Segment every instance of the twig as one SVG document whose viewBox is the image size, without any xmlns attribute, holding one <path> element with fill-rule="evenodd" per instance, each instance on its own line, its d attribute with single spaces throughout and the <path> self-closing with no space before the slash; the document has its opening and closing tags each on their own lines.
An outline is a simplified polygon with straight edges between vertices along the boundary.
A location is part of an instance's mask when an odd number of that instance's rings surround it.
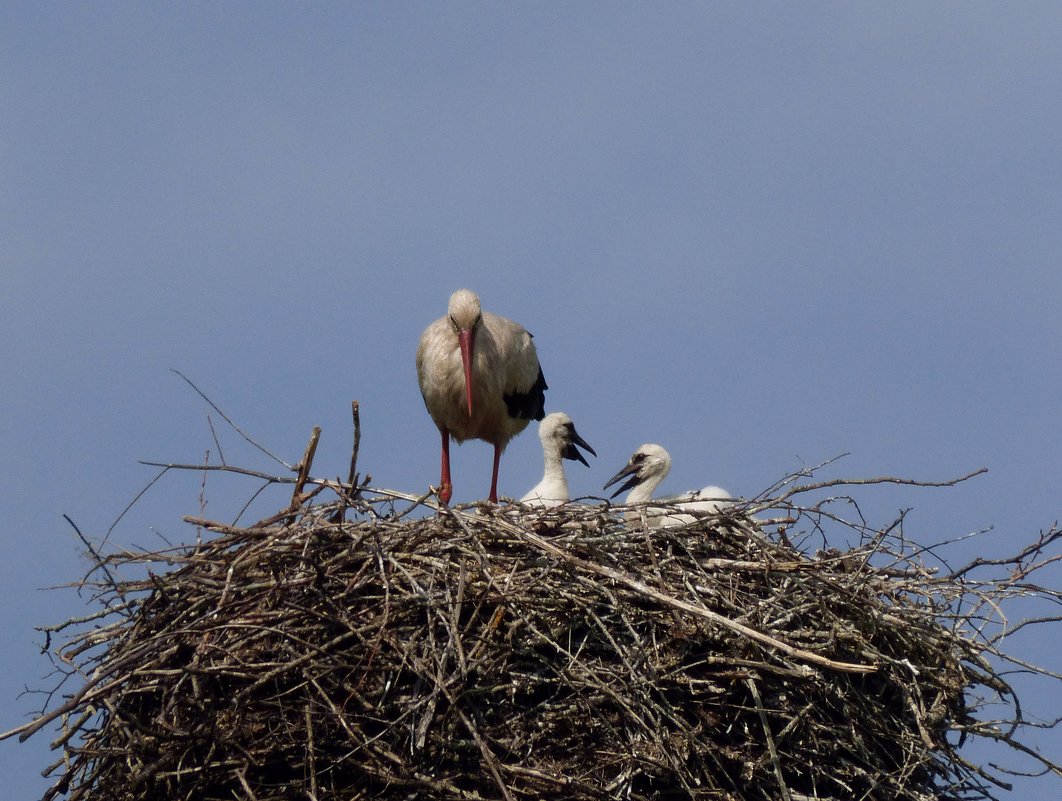
<svg viewBox="0 0 1062 801">
<path fill-rule="evenodd" d="M 347 506 L 357 497 L 359 478 L 356 470 L 361 438 L 359 404 L 358 400 L 352 400 L 352 411 L 353 427 L 354 431 L 352 451 L 347 482 L 347 490 L 341 497 L 342 502 L 333 516 L 332 521 L 338 523 L 343 522 Z"/>
<path fill-rule="evenodd" d="M 768 747 L 778 785 L 783 801 L 792 801 L 791 796 L 785 781 L 780 762 L 778 753 L 758 688 L 754 679 L 750 676 L 745 679 L 755 704 L 755 709 L 759 717 Z"/>
<path fill-rule="evenodd" d="M 229 465 L 219 465 L 163 463 L 142 460 L 138 462 L 143 465 L 163 468 L 163 472 L 170 470 L 182 470 L 227 472 L 259 478 L 277 484 L 293 484 L 297 482 L 297 477 L 276 476 L 261 471 L 237 467 Z M 307 479 L 312 483 L 326 483 L 321 481 Z"/>
<path fill-rule="evenodd" d="M 311 436 L 301 460 L 296 466 L 297 475 L 291 501 L 288 508 L 289 513 L 285 519 L 289 526 L 296 518 L 296 513 L 309 498 L 302 493 L 308 480 L 319 439 L 321 431 L 320 426 L 315 426 L 312 431 Z M 320 491 L 324 487 L 318 486 L 312 495 Z"/>
<path fill-rule="evenodd" d="M 360 424 L 359 402 L 356 400 L 352 400 L 352 415 L 354 431 L 354 436 L 347 484 L 353 489 L 357 483 L 357 474 L 356 470 L 360 446 L 361 431 Z"/>
<path fill-rule="evenodd" d="M 293 466 L 289 464 L 275 455 L 248 435 L 238 426 L 193 382 L 178 370 L 171 368 L 171 371 L 182 379 L 228 423 L 242 438 L 269 458 L 280 464 L 289 470 L 294 470 Z"/>
<path fill-rule="evenodd" d="M 95 567 L 103 572 L 115 594 L 122 600 L 122 605 L 116 609 L 127 616 L 131 616 L 123 588 L 110 571 L 105 560 L 99 552 L 83 534 L 79 528 L 70 517 L 64 513 L 63 517 L 74 530 L 84 546 L 92 556 L 95 561 Z"/>
<path fill-rule="evenodd" d="M 216 446 L 221 464 L 225 464 L 226 462 L 220 442 L 211 417 L 208 413 L 207 420 L 211 435 Z"/>
<path fill-rule="evenodd" d="M 163 468 L 147 485 L 143 487 L 123 509 L 117 517 L 111 524 L 106 533 L 101 543 L 101 548 L 107 543 L 111 534 L 120 522 L 129 511 L 152 486 L 158 481 L 168 472 L 169 466 L 154 465 L 149 466 L 159 466 Z M 145 462 L 139 462 L 142 464 L 150 464 Z"/>
<path fill-rule="evenodd" d="M 770 503 L 758 504 L 759 508 L 766 509 L 783 503 L 796 495 L 824 489 L 842 486 L 861 486 L 883 484 L 891 484 L 932 488 L 950 487 L 980 475 L 988 472 L 988 468 L 983 467 L 960 477 L 945 481 L 920 481 L 887 476 L 863 479 L 837 479 L 796 486 L 786 491 L 776 498 L 772 498 Z"/>
<path fill-rule="evenodd" d="M 308 479 L 319 440 L 321 431 L 320 426 L 315 426 L 312 431 L 311 437 L 306 448 L 303 456 L 297 466 L 297 480 L 296 480 L 292 503 L 295 504 L 297 496 L 301 494 L 304 487 Z"/>
</svg>

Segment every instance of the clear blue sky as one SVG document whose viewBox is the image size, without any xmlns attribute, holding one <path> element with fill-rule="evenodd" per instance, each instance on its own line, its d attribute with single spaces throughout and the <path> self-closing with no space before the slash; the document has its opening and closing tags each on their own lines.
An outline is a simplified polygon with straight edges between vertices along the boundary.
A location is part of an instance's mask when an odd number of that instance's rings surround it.
<svg viewBox="0 0 1062 801">
<path fill-rule="evenodd" d="M 15 698 L 22 688 L 49 686 L 33 628 L 87 611 L 73 592 L 38 589 L 79 579 L 88 565 L 62 512 L 98 538 L 153 473 L 136 460 L 218 461 L 201 400 L 168 370 L 180 368 L 254 436 L 290 461 L 298 460 L 313 425 L 324 427 L 316 473 L 345 476 L 350 449 L 349 401 L 362 403 L 362 465 L 378 485 L 415 492 L 438 480 L 437 433 L 421 404 L 412 362 L 418 336 L 458 286 L 475 288 L 487 309 L 515 318 L 534 332 L 548 383 L 547 409 L 567 411 L 600 457 L 568 469 L 574 493 L 595 493 L 643 441 L 665 444 L 675 461 L 664 491 L 719 484 L 736 494 L 754 494 L 788 471 L 850 451 L 828 475 L 946 479 L 986 465 L 991 472 L 953 490 L 878 489 L 861 495 L 873 520 L 912 506 L 906 533 L 925 544 L 992 527 L 960 556 L 1011 550 L 1060 517 L 1062 358 L 1062 6 L 1052 3 L 726 3 L 360 4 L 5 2 L 0 12 L 0 333 L 6 346 L 0 408 L 3 525 L 0 565 L 0 730 L 20 724 L 39 698 Z M 112 535 L 112 543 L 150 546 L 194 536 L 179 516 L 200 511 L 199 475 L 179 475 L 156 485 Z M 38 797 L 48 737 L 0 745 L 0 768 L 8 798 Z M 500 493 L 518 497 L 539 479 L 541 454 L 533 428 L 513 443 L 502 462 Z M 455 451 L 455 502 L 484 498 L 489 485 L 490 448 L 472 442 Z M 207 516 L 230 518 L 256 486 L 212 476 L 204 492 Z M 1059 640 L 1032 636 L 1015 643 L 1022 656 L 1062 669 Z M 226 432 L 228 462 L 269 469 L 269 464 Z M 1025 705 L 1045 717 L 1062 714 L 1057 684 Z M 1062 735 L 1036 740 L 1058 759 Z M 1038 789 L 1003 798 L 1044 798 L 1059 782 Z"/>
</svg>

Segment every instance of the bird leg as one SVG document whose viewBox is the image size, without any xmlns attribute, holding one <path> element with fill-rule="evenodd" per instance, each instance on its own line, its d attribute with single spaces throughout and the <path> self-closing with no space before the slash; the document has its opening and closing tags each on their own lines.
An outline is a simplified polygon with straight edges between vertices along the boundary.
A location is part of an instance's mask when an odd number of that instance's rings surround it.
<svg viewBox="0 0 1062 801">
<path fill-rule="evenodd" d="M 500 445 L 494 445 L 493 465 L 491 486 L 488 500 L 493 503 L 497 503 L 497 483 L 501 450 Z"/>
<path fill-rule="evenodd" d="M 441 473 L 440 488 L 438 494 L 439 501 L 446 506 L 452 496 L 452 485 L 450 472 L 449 449 L 449 434 L 446 428 L 440 429 L 442 446 L 441 455 Z"/>
</svg>

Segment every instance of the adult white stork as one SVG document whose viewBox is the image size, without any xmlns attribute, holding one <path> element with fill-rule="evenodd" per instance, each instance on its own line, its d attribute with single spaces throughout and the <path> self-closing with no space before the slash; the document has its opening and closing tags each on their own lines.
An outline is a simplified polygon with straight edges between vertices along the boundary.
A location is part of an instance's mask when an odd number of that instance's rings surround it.
<svg viewBox="0 0 1062 801">
<path fill-rule="evenodd" d="M 544 457 L 544 474 L 542 480 L 519 500 L 531 506 L 550 507 L 556 506 L 569 500 L 570 496 L 562 459 L 577 461 L 589 466 L 579 449 L 580 447 L 596 457 L 596 452 L 577 432 L 571 418 L 563 412 L 555 412 L 546 416 L 539 424 L 539 436 L 542 444 Z"/>
<path fill-rule="evenodd" d="M 426 408 L 441 433 L 441 477 L 438 497 L 443 504 L 448 503 L 452 495 L 449 455 L 450 436 L 460 444 L 467 439 L 484 439 L 494 446 L 492 479 L 488 500 L 497 503 L 497 481 L 500 456 L 510 440 L 527 426 L 530 420 L 542 420 L 544 415 L 544 393 L 547 388 L 530 333 L 521 324 L 481 310 L 479 298 L 471 290 L 459 289 L 450 296 L 447 315 L 430 324 L 420 338 L 416 359 L 419 384 Z"/>
<path fill-rule="evenodd" d="M 630 489 L 625 503 L 632 504 L 643 503 L 652 499 L 654 491 L 671 470 L 671 456 L 662 446 L 654 444 L 644 444 L 635 451 L 626 465 L 604 485 L 605 489 L 625 478 L 629 479 L 609 497 L 614 498 L 623 491 Z M 698 520 L 696 515 L 672 511 L 675 507 L 702 515 L 722 510 L 728 506 L 727 502 L 731 497 L 727 491 L 717 486 L 707 486 L 700 490 L 688 492 L 679 496 L 657 499 L 670 505 L 672 509 L 649 507 L 645 510 L 649 527 L 676 526 Z M 627 513 L 628 520 L 636 520 L 641 514 L 633 510 Z"/>
</svg>

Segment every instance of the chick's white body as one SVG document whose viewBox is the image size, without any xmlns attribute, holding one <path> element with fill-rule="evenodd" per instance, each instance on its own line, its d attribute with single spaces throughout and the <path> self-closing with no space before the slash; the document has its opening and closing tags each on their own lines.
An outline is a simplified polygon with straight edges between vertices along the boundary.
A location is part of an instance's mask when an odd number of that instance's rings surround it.
<svg viewBox="0 0 1062 801">
<path fill-rule="evenodd" d="M 586 465 L 586 461 L 576 448 L 581 447 L 596 455 L 592 448 L 579 436 L 570 417 L 562 412 L 556 412 L 544 417 L 539 426 L 539 434 L 543 449 L 544 463 L 544 471 L 542 480 L 521 498 L 521 502 L 533 506 L 554 507 L 570 500 L 570 494 L 563 462 L 564 459 L 578 460 Z"/>
</svg>

